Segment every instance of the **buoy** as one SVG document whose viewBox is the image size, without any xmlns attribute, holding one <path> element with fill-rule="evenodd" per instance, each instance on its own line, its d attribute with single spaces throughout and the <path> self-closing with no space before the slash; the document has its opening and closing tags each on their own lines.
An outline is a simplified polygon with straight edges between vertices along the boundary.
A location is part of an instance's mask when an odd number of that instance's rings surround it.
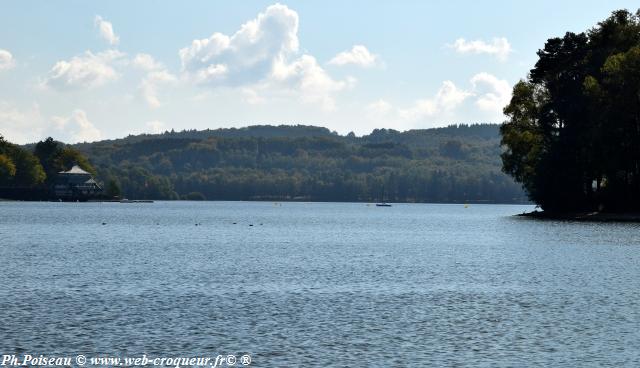
<svg viewBox="0 0 640 368">
<path fill-rule="evenodd" d="M 106 225 L 106 222 L 102 222 L 102 225 Z"/>
</svg>

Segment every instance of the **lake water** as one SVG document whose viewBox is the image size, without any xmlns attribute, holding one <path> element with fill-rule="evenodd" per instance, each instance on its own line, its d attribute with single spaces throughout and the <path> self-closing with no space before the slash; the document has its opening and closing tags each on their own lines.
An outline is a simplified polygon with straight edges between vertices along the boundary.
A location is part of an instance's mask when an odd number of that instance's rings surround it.
<svg viewBox="0 0 640 368">
<path fill-rule="evenodd" d="M 638 366 L 640 362 L 640 227 L 635 224 L 607 224 L 542 221 L 512 217 L 533 206 L 396 204 L 390 209 L 351 203 L 158 202 L 149 204 L 91 203 L 32 203 L 0 202 L 0 354 L 19 354 L 140 356 L 215 356 L 219 354 L 250 355 L 254 367 L 472 366 L 477 367 L 565 367 Z"/>
</svg>

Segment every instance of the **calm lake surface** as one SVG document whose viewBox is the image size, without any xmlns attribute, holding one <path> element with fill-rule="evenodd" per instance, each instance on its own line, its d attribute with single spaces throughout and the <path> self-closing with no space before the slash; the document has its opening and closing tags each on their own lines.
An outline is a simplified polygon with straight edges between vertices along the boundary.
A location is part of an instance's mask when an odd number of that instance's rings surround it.
<svg viewBox="0 0 640 368">
<path fill-rule="evenodd" d="M 36 203 L 0 202 L 0 355 L 9 353 L 132 356 L 214 356 L 218 354 L 251 354 L 253 367 L 364 366 L 557 366 L 638 366 L 640 362 L 640 227 L 635 224 L 606 224 L 542 221 L 512 217 L 533 206 L 396 204 L 388 209 L 352 203 L 158 202 L 149 204 L 91 203 Z"/>
</svg>

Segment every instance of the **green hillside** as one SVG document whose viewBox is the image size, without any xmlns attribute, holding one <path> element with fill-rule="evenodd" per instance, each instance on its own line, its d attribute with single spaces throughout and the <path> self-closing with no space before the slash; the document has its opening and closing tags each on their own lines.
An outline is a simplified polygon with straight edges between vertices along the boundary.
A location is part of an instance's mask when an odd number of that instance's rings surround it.
<svg viewBox="0 0 640 368">
<path fill-rule="evenodd" d="M 525 197 L 519 185 L 501 171 L 499 125 L 477 124 L 401 132 L 388 129 L 374 130 L 371 134 L 360 137 L 350 134 L 343 136 L 324 128 L 311 126 L 255 126 L 240 128 L 195 131 L 167 132 L 163 134 L 131 136 L 121 139 L 79 144 L 73 146 L 86 155 L 97 170 L 99 179 L 112 188 L 120 187 L 123 196 L 139 199 L 172 199 L 183 198 L 217 200 L 297 200 L 330 201 L 373 201 L 384 200 L 402 202 L 523 202 Z"/>
</svg>

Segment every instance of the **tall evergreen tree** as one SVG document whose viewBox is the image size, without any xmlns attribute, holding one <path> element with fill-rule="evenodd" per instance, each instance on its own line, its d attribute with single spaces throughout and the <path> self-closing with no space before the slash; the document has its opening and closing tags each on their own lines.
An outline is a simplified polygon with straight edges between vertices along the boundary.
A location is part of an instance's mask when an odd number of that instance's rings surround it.
<svg viewBox="0 0 640 368">
<path fill-rule="evenodd" d="M 510 104 L 504 110 L 508 120 L 501 128 L 502 144 L 506 149 L 502 156 L 504 170 L 522 184 L 531 199 L 550 212 L 598 209 L 619 210 L 636 210 L 640 208 L 640 13 L 633 14 L 625 10 L 619 10 L 587 32 L 578 34 L 568 33 L 563 37 L 549 39 L 538 53 L 539 60 L 526 79 L 516 84 Z"/>
</svg>

